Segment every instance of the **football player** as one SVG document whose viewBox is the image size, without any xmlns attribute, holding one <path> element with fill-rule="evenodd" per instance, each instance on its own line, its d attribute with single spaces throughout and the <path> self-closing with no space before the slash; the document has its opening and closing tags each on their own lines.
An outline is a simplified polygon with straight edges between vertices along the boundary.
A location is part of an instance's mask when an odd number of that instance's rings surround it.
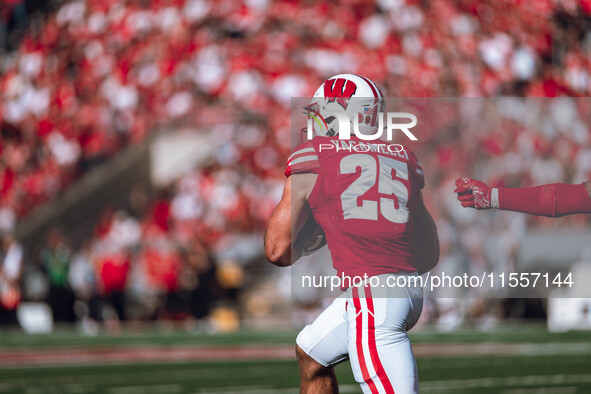
<svg viewBox="0 0 591 394">
<path fill-rule="evenodd" d="M 581 213 L 591 213 L 591 181 L 579 184 L 571 184 L 557 183 L 525 188 L 493 188 L 482 182 L 467 177 L 463 177 L 456 180 L 456 187 L 454 191 L 458 194 L 457 198 L 464 207 L 472 207 L 480 210 L 491 209 L 497 209 L 513 211 L 548 217 L 557 217 Z"/>
<path fill-rule="evenodd" d="M 416 364 L 407 333 L 416 323 L 422 311 L 422 289 L 416 277 L 436 266 L 439 256 L 439 244 L 435 224 L 423 201 L 421 189 L 424 185 L 423 170 L 413 152 L 405 147 L 378 140 L 365 142 L 352 133 L 349 140 L 340 140 L 338 134 L 339 119 L 343 116 L 364 135 L 375 135 L 380 123 L 378 119 L 384 108 L 384 97 L 376 85 L 366 77 L 350 74 L 341 74 L 328 79 L 318 89 L 308 110 L 315 119 L 314 138 L 299 146 L 289 158 L 285 174 L 287 178 L 282 198 L 270 217 L 265 237 L 266 256 L 274 265 L 289 266 L 304 253 L 309 253 L 322 244 L 316 240 L 323 231 L 338 277 L 378 279 L 379 285 L 371 286 L 367 281 L 342 283 L 343 294 L 298 334 L 296 350 L 301 376 L 301 393 L 337 393 L 338 389 L 333 367 L 349 358 L 355 378 L 365 393 L 418 393 L 418 380 Z M 312 220 L 321 227 L 322 232 L 310 231 L 310 236 L 300 234 L 303 227 L 309 227 Z M 406 286 L 395 287 L 396 279 L 409 279 Z"/>
</svg>

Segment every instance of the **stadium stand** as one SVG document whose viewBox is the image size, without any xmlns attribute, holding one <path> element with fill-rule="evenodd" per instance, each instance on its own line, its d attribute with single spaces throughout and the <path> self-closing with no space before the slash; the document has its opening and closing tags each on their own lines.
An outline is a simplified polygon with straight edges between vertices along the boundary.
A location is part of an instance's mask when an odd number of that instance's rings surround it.
<svg viewBox="0 0 591 394">
<path fill-rule="evenodd" d="M 42 255 L 22 254 L 18 270 L 1 276 L 6 310 L 13 309 L 16 284 L 24 282 L 22 264 L 42 267 L 50 279 L 49 304 L 70 306 L 68 311 L 53 310 L 55 319 L 73 321 L 76 298 L 89 307 L 77 315 L 98 318 L 95 299 L 110 306 L 119 319 L 126 319 L 125 293 L 142 305 L 135 318 L 168 318 L 185 314 L 202 319 L 210 302 L 234 291 L 221 287 L 212 254 L 216 244 L 231 235 L 261 232 L 281 190 L 283 166 L 290 149 L 290 98 L 308 96 L 325 77 L 342 71 L 363 73 L 385 88 L 387 96 L 413 97 L 588 96 L 591 90 L 591 1 L 454 2 L 433 1 L 426 7 L 414 1 L 347 0 L 347 7 L 303 1 L 219 1 L 197 0 L 143 1 L 90 0 L 64 2 L 29 28 L 17 47 L 0 58 L 0 230 L 3 234 L 2 271 L 15 266 L 12 234 L 18 221 L 60 194 L 91 169 L 109 160 L 124 148 L 144 141 L 158 126 L 177 124 L 206 125 L 220 135 L 213 162 L 186 175 L 156 195 L 135 194 L 136 211 L 106 211 L 82 245 L 71 245 L 66 234 L 50 231 Z M 476 128 L 457 131 L 457 125 L 445 124 L 422 136 L 419 154 L 428 179 L 427 200 L 442 231 L 442 264 L 459 265 L 468 257 L 476 269 L 515 264 L 517 245 L 528 226 L 584 226 L 588 218 L 570 218 L 553 222 L 546 219 L 502 216 L 490 231 L 504 234 L 494 261 L 475 245 L 486 237 L 478 223 L 489 219 L 458 208 L 451 192 L 448 201 L 438 201 L 461 171 L 471 168 L 494 183 L 509 179 L 510 185 L 591 179 L 590 106 L 582 99 L 563 99 L 550 113 L 552 118 L 547 129 L 531 128 L 506 111 L 503 129 L 481 132 Z M 578 128 L 563 128 L 565 114 L 578 121 Z"/>
</svg>

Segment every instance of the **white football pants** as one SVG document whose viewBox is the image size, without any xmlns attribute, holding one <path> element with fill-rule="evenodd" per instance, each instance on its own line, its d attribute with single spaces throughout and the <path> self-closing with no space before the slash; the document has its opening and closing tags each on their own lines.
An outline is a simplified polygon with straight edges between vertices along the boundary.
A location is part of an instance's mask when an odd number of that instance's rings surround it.
<svg viewBox="0 0 591 394">
<path fill-rule="evenodd" d="M 418 274 L 390 274 L 378 276 L 381 285 L 372 287 L 368 284 L 357 287 L 350 287 L 326 309 L 320 314 L 316 320 L 301 331 L 296 340 L 298 346 L 321 365 L 331 367 L 349 358 L 355 379 L 361 386 L 364 393 L 404 394 L 409 393 L 418 393 L 418 377 L 416 364 L 407 333 L 417 322 L 421 314 L 423 303 L 422 289 L 418 281 L 403 287 L 393 287 L 387 277 L 405 276 L 409 278 Z"/>
</svg>

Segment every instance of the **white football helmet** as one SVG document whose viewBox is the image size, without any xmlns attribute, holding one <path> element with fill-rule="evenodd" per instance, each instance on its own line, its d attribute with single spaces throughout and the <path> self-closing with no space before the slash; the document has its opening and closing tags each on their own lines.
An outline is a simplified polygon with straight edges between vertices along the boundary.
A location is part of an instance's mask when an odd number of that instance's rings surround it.
<svg viewBox="0 0 591 394">
<path fill-rule="evenodd" d="M 350 122 L 352 133 L 354 124 L 358 121 L 359 133 L 366 135 L 375 134 L 379 126 L 379 115 L 384 109 L 384 96 L 375 83 L 365 77 L 353 74 L 340 74 L 329 78 L 317 89 L 309 106 L 305 108 L 307 114 L 313 118 L 314 136 L 332 136 L 338 133 L 339 122 L 336 114 L 345 114 Z"/>
</svg>

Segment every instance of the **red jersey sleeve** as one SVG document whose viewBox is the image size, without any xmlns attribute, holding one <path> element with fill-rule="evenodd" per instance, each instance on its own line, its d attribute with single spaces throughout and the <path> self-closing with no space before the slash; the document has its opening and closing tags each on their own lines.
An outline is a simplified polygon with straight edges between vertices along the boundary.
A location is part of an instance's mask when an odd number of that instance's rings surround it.
<svg viewBox="0 0 591 394">
<path fill-rule="evenodd" d="M 289 158 L 287 164 L 285 175 L 288 177 L 293 174 L 304 173 L 318 173 L 320 167 L 317 153 L 314 146 L 310 140 L 296 148 Z"/>
<path fill-rule="evenodd" d="M 415 154 L 411 150 L 407 149 L 409 156 L 409 170 L 410 174 L 409 175 L 411 182 L 418 186 L 419 190 L 424 188 L 425 184 L 424 175 L 423 169 Z"/>
</svg>

